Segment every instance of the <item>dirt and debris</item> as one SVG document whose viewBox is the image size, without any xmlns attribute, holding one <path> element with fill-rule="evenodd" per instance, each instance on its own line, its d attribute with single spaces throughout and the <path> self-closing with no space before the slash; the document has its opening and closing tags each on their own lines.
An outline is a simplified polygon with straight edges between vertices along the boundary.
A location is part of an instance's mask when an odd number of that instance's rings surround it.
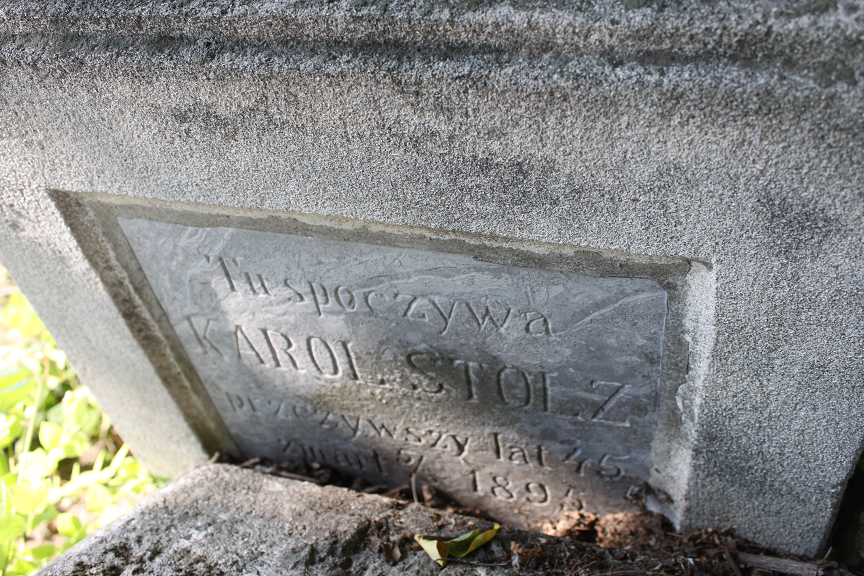
<svg viewBox="0 0 864 576">
<path fill-rule="evenodd" d="M 309 576 L 400 576 L 499 576 L 539 574 L 557 576 L 768 576 L 784 574 L 799 576 L 852 576 L 835 563 L 772 554 L 727 532 L 708 530 L 679 535 L 662 518 L 647 511 L 601 517 L 571 517 L 553 527 L 565 535 L 555 536 L 502 526 L 489 541 L 463 557 L 450 558 L 442 569 L 415 539 L 415 535 L 450 541 L 478 529 L 481 533 L 495 527 L 490 519 L 460 513 L 441 490 L 424 490 L 417 482 L 413 488 L 392 490 L 353 482 L 312 465 L 302 469 L 256 460 L 242 466 L 219 464 L 204 466 L 179 477 L 140 503 L 131 513 L 95 533 L 43 570 L 42 576 L 129 574 L 160 576 L 206 576 L 236 574 L 305 574 Z M 358 486 L 362 491 L 319 485 L 325 477 Z"/>
<path fill-rule="evenodd" d="M 503 526 L 492 547 L 481 549 L 464 563 L 482 566 L 506 566 L 525 571 L 572 576 L 693 576 L 700 574 L 715 576 L 771 576 L 775 574 L 799 574 L 803 576 L 864 576 L 864 572 L 853 571 L 858 565 L 851 567 L 832 560 L 813 560 L 789 554 L 780 554 L 735 536 L 732 530 L 698 530 L 680 535 L 664 516 L 644 510 L 599 516 L 584 512 L 569 512 L 556 522 L 542 525 L 542 534 L 531 534 Z M 266 473 L 323 484 L 334 484 L 367 493 L 381 494 L 408 504 L 413 503 L 439 510 L 442 515 L 441 528 L 457 528 L 457 517 L 472 517 L 488 525 L 492 519 L 477 510 L 461 506 L 446 494 L 430 485 L 396 487 L 372 486 L 316 464 L 272 464 L 256 459 L 241 465 Z M 413 541 L 413 532 L 401 526 L 396 530 L 380 521 L 369 526 L 368 547 L 383 555 L 391 565 L 396 565 L 409 549 L 421 548 Z M 632 569 L 610 572 L 611 566 L 622 562 L 633 565 Z M 450 532 L 430 535 L 453 537 Z M 465 526 L 466 531 L 481 526 Z M 499 553 L 490 553 L 488 549 L 499 549 Z"/>
</svg>

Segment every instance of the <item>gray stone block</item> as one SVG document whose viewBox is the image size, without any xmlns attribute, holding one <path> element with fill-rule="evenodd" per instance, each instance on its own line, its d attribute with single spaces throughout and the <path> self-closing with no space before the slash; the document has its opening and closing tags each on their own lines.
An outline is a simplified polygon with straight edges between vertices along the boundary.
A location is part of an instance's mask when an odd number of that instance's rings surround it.
<svg viewBox="0 0 864 576">
<path fill-rule="evenodd" d="M 425 576 L 437 574 L 442 570 L 413 540 L 414 533 L 450 538 L 475 530 L 491 528 L 493 523 L 381 497 L 275 477 L 227 465 L 212 465 L 187 473 L 141 502 L 134 510 L 105 528 L 100 529 L 39 572 L 40 576 L 124 574 L 163 575 L 320 575 L 413 574 Z M 554 572 L 547 569 L 543 573 L 564 574 L 578 564 L 601 566 L 609 572 L 642 571 L 660 566 L 672 574 L 688 574 L 677 559 L 660 560 L 633 553 L 617 561 L 608 552 L 586 543 L 521 532 L 505 526 L 483 550 L 485 558 L 474 554 L 464 560 L 493 566 L 474 566 L 450 562 L 446 574 L 467 575 L 497 575 L 518 573 L 513 564 L 513 542 L 525 549 L 537 548 L 559 564 Z"/>
<path fill-rule="evenodd" d="M 504 522 L 534 529 L 572 508 L 612 513 L 628 506 L 624 498 L 632 485 L 649 480 L 652 444 L 657 426 L 666 294 L 657 282 L 648 279 L 595 277 L 481 262 L 464 255 L 228 228 L 202 228 L 123 218 L 118 221 L 177 337 L 242 453 L 282 461 L 314 460 L 376 484 L 400 486 L 419 481 L 436 485 L 464 504 L 485 510 Z"/>
<path fill-rule="evenodd" d="M 117 217 L 199 228 L 232 228 L 471 256 L 486 263 L 600 278 L 637 278 L 660 285 L 667 298 L 650 477 L 657 503 L 680 527 L 734 527 L 738 534 L 772 546 L 813 555 L 821 546 L 864 438 L 862 253 L 864 129 L 862 7 L 859 2 L 529 2 L 345 2 L 133 3 L 12 2 L 0 7 L 0 256 L 133 447 L 156 470 L 175 473 L 217 450 L 245 454 L 182 340 L 149 277 Z"/>
</svg>

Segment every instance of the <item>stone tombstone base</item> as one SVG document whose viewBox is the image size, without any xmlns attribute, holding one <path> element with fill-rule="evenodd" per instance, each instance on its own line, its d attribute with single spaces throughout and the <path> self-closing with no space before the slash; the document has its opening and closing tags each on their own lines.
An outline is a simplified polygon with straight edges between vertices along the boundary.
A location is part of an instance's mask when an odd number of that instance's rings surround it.
<svg viewBox="0 0 864 576">
<path fill-rule="evenodd" d="M 233 574 L 359 576 L 369 574 L 434 576 L 442 570 L 413 539 L 414 534 L 447 537 L 492 528 L 492 522 L 382 497 L 354 492 L 347 489 L 285 479 L 229 465 L 210 465 L 188 472 L 148 497 L 127 514 L 94 533 L 38 572 L 38 576 L 78 576 L 82 574 L 136 574 L 152 576 L 220 576 Z M 491 541 L 459 562 L 451 558 L 444 573 L 459 576 L 502 576 L 527 572 L 562 575 L 581 565 L 602 565 L 607 572 L 645 572 L 660 566 L 669 575 L 702 574 L 672 558 L 658 558 L 636 553 L 611 555 L 609 550 L 572 539 L 525 532 L 503 525 Z M 531 551 L 540 551 L 541 566 L 532 565 Z M 838 571 L 836 576 L 847 576 L 851 573 Z"/>
<path fill-rule="evenodd" d="M 822 547 L 864 439 L 864 266 L 864 93 L 864 7 L 858 2 L 536 2 L 369 1 L 128 4 L 18 1 L 0 7 L 0 257 L 135 452 L 156 474 L 175 475 L 214 454 L 314 462 L 379 485 L 430 484 L 500 520 L 530 529 L 573 511 L 607 512 L 628 509 L 639 494 L 683 529 L 732 527 L 738 535 L 772 547 L 813 555 Z"/>
</svg>

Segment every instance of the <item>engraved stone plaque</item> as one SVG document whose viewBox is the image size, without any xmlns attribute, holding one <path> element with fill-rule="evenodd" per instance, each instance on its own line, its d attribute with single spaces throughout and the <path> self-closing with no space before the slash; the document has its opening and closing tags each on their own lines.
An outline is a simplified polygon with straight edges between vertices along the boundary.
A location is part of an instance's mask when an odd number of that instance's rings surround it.
<svg viewBox="0 0 864 576">
<path fill-rule="evenodd" d="M 464 255 L 232 228 L 198 228 L 140 219 L 117 218 L 148 281 L 234 440 L 247 457 L 314 461 L 376 483 L 408 485 L 413 474 L 418 482 L 432 484 L 466 505 L 482 509 L 498 518 L 531 529 L 570 510 L 615 511 L 624 507 L 623 495 L 632 484 L 648 479 L 658 410 L 666 293 L 653 279 L 596 277 L 482 262 Z"/>
</svg>

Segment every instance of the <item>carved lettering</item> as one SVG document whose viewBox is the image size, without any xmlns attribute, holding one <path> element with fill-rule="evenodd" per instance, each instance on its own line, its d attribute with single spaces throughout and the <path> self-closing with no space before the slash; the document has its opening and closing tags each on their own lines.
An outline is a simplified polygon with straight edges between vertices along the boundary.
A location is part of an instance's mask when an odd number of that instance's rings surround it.
<svg viewBox="0 0 864 576">
<path fill-rule="evenodd" d="M 471 321 L 478 331 L 482 333 L 487 330 L 502 332 L 510 323 L 511 318 L 517 313 L 513 307 L 507 307 L 496 313 L 487 305 L 458 300 L 450 301 L 439 296 L 393 293 L 392 298 L 387 296 L 385 292 L 377 289 L 361 291 L 366 308 L 371 313 L 396 313 L 409 320 L 431 322 L 431 311 L 437 312 L 444 324 L 438 334 L 443 335 L 449 331 L 460 309 L 464 309 L 462 322 Z M 332 311 L 334 302 L 342 312 L 359 312 L 358 299 L 355 295 L 356 290 L 344 285 L 338 285 L 333 291 L 321 282 L 305 281 L 309 291 L 308 297 L 297 289 L 290 279 L 285 278 L 281 284 L 285 289 L 281 296 L 289 302 L 300 303 L 311 301 L 317 316 L 322 317 L 326 311 Z M 208 263 L 216 262 L 229 287 L 230 292 L 240 292 L 242 287 L 247 293 L 258 296 L 273 295 L 263 274 L 241 270 L 238 258 L 205 255 Z M 539 312 L 530 310 L 518 312 L 525 318 L 524 333 L 532 335 L 552 335 L 549 317 Z M 405 302 L 404 308 L 380 308 L 388 302 Z"/>
<path fill-rule="evenodd" d="M 230 292 L 238 292 L 238 286 L 247 287 L 250 294 L 257 295 L 271 295 L 262 274 L 254 274 L 240 270 L 239 262 L 237 258 L 225 258 L 221 256 L 215 257 L 218 262 L 220 268 L 226 278 Z M 207 255 L 204 256 L 208 263 L 212 263 L 214 257 Z"/>
<path fill-rule="evenodd" d="M 466 436 L 460 437 L 453 434 L 444 434 L 435 445 L 434 448 L 438 450 L 444 451 L 456 457 L 462 457 L 467 453 L 470 437 Z"/>
<path fill-rule="evenodd" d="M 459 367 L 460 365 L 464 367 L 464 378 L 466 393 L 464 400 L 470 402 L 479 402 L 476 389 L 480 370 L 481 372 L 484 366 L 476 362 L 461 360 L 452 360 L 453 367 Z"/>
<path fill-rule="evenodd" d="M 511 481 L 506 476 L 500 475 L 493 475 L 492 478 L 493 485 L 490 489 L 492 495 L 502 500 L 509 501 L 515 500 L 516 497 L 510 489 L 511 485 Z"/>
<path fill-rule="evenodd" d="M 302 443 L 292 439 L 287 440 L 281 439 L 277 441 L 284 454 L 294 454 L 310 462 L 329 465 L 343 469 L 348 469 L 355 472 L 374 472 L 386 475 L 386 471 L 381 464 L 381 456 L 374 450 L 355 450 L 348 447 L 332 448 L 324 446 L 318 446 Z"/>
<path fill-rule="evenodd" d="M 235 329 L 235 336 L 237 347 L 238 358 L 243 359 L 244 355 L 251 356 L 261 365 L 267 365 L 263 358 L 241 326 L 237 325 Z"/>
<path fill-rule="evenodd" d="M 216 257 L 221 269 L 222 270 L 227 281 L 231 292 L 237 292 L 234 280 L 223 257 Z M 205 254 L 205 258 L 208 263 L 212 262 L 213 257 Z M 236 268 L 238 265 L 236 259 L 228 259 Z"/>
<path fill-rule="evenodd" d="M 355 311 L 357 308 L 357 301 L 352 291 L 342 286 L 338 286 L 335 291 L 334 296 L 337 303 L 345 310 L 351 312 Z"/>
<path fill-rule="evenodd" d="M 306 370 L 300 368 L 292 352 L 296 347 L 289 337 L 280 332 L 266 329 L 261 329 L 273 359 L 276 368 L 291 367 L 299 372 L 306 372 Z M 274 338 L 278 340 L 274 344 Z"/>
<path fill-rule="evenodd" d="M 305 403 L 299 402 L 293 406 L 293 411 L 296 416 L 301 419 L 311 419 L 315 417 L 320 413 L 313 407 Z"/>
<path fill-rule="evenodd" d="M 352 436 L 356 437 L 358 435 L 360 426 L 360 418 L 354 418 L 344 415 L 341 416 L 341 417 L 346 426 L 352 431 Z"/>
<path fill-rule="evenodd" d="M 616 480 L 623 477 L 623 469 L 620 467 L 612 463 L 612 460 L 617 460 L 619 461 L 628 459 L 630 456 L 620 457 L 613 457 L 608 454 L 604 454 L 598 462 L 598 473 L 602 476 L 614 480 Z"/>
<path fill-rule="evenodd" d="M 305 297 L 300 291 L 296 289 L 291 285 L 290 280 L 286 279 L 284 282 L 284 286 L 289 290 L 288 297 L 289 302 L 296 300 L 297 303 L 303 302 L 307 301 Z"/>
<path fill-rule="evenodd" d="M 550 395 L 549 384 L 549 377 L 550 375 L 545 372 L 541 372 L 541 385 L 542 411 L 547 413 L 550 411 L 549 406 L 549 399 Z"/>
<path fill-rule="evenodd" d="M 528 494 L 525 499 L 531 503 L 540 506 L 546 505 L 550 503 L 550 496 L 548 488 L 540 482 L 533 481 L 527 483 L 525 487 Z"/>
<path fill-rule="evenodd" d="M 210 354 L 210 348 L 223 358 L 226 358 L 220 350 L 209 338 L 208 333 L 211 327 L 212 320 L 208 318 L 204 327 L 200 334 L 196 327 L 193 319 L 190 315 L 187 320 L 197 341 L 200 345 L 204 354 Z"/>
<path fill-rule="evenodd" d="M 312 299 L 314 303 L 318 317 L 323 316 L 323 307 L 330 305 L 330 298 L 326 287 L 319 283 L 314 283 L 310 281 L 308 285 L 310 289 Z M 316 289 L 316 286 L 320 288 L 320 290 Z"/>
<path fill-rule="evenodd" d="M 558 514 L 564 514 L 568 512 L 582 512 L 585 508 L 584 503 L 578 496 L 585 494 L 582 492 L 578 492 L 574 487 L 568 487 L 568 488 L 564 496 L 561 500 L 558 507 Z"/>
<path fill-rule="evenodd" d="M 422 463 L 424 458 L 423 455 L 415 451 L 404 449 L 400 449 L 397 453 L 396 462 L 409 469 L 410 473 L 416 474 Z"/>
<path fill-rule="evenodd" d="M 525 326 L 525 333 L 532 335 L 551 335 L 551 326 L 548 318 L 544 315 L 537 312 L 526 313 L 527 322 Z"/>
<path fill-rule="evenodd" d="M 437 354 L 424 351 L 420 352 L 411 352 L 405 357 L 410 366 L 426 375 L 430 375 L 433 372 L 435 364 L 439 363 L 439 358 Z"/>
<path fill-rule="evenodd" d="M 488 325 L 493 326 L 495 330 L 500 332 L 507 323 L 511 315 L 512 309 L 508 308 L 502 320 L 496 320 L 494 316 L 487 306 L 483 306 L 483 313 L 482 318 L 474 309 L 471 304 L 466 302 L 465 305 L 481 331 L 485 329 Z"/>
<path fill-rule="evenodd" d="M 363 465 L 359 457 L 355 454 L 347 453 L 340 450 L 336 450 L 333 458 L 337 465 L 358 471 L 363 469 Z"/>
<path fill-rule="evenodd" d="M 382 293 L 374 290 L 370 290 L 365 292 L 364 299 L 366 304 L 370 311 L 374 313 L 378 313 L 378 311 L 372 304 L 371 302 L 373 295 L 377 301 L 384 300 L 386 303 L 387 297 Z"/>
<path fill-rule="evenodd" d="M 327 376 L 335 377 L 340 374 L 340 368 L 337 361 L 336 355 L 331 346 L 323 338 L 311 336 L 307 338 L 307 348 L 311 361 L 320 374 Z"/>
<path fill-rule="evenodd" d="M 448 312 L 444 312 L 444 307 L 434 298 L 430 298 L 430 302 L 438 313 L 440 314 L 444 321 L 444 328 L 439 332 L 439 336 L 445 334 L 449 328 L 456 308 L 456 302 L 452 303 Z"/>
<path fill-rule="evenodd" d="M 350 342 L 340 340 L 338 342 L 344 355 L 345 362 L 348 369 L 347 373 L 350 379 L 355 380 L 360 380 L 350 347 Z"/>
<path fill-rule="evenodd" d="M 522 484 L 517 484 L 508 476 L 491 471 L 481 472 L 473 468 L 467 474 L 469 478 L 471 491 L 481 495 L 488 489 L 489 493 L 496 498 L 508 502 L 522 500 L 527 503 L 538 506 L 545 506 L 551 504 L 553 500 L 552 492 L 547 484 L 536 480 L 530 480 Z"/>
<path fill-rule="evenodd" d="M 614 421 L 603 418 L 611 407 L 621 398 L 630 386 L 630 385 L 611 382 L 592 382 L 591 387 L 595 389 L 602 386 L 611 387 L 613 391 L 593 414 L 590 421 L 614 425 L 615 426 L 630 427 L 630 420 L 618 421 Z"/>
<path fill-rule="evenodd" d="M 529 381 L 528 376 L 525 372 L 515 368 L 505 367 L 498 372 L 497 379 L 497 388 L 499 396 L 507 405 L 515 407 L 525 407 L 530 405 L 531 401 L 531 385 Z"/>
<path fill-rule="evenodd" d="M 431 352 L 423 351 L 421 352 L 410 352 L 406 357 L 406 361 L 410 367 L 426 376 L 433 377 L 435 368 L 441 361 L 437 353 Z M 427 387 L 418 388 L 422 391 L 431 394 L 438 394 L 444 391 L 444 385 L 439 380 L 431 384 L 431 388 Z M 431 382 L 432 378 L 423 379 L 426 384 Z"/>
<path fill-rule="evenodd" d="M 338 416 L 332 413 L 327 412 L 326 416 L 319 423 L 320 426 L 325 429 L 330 430 L 336 429 L 340 423 Z"/>
<path fill-rule="evenodd" d="M 513 465 L 521 465 L 534 466 L 549 469 L 546 463 L 546 455 L 544 447 L 540 444 L 532 445 L 515 442 L 505 439 L 499 432 L 492 432 L 492 442 L 496 460 Z"/>
<path fill-rule="evenodd" d="M 226 396 L 232 408 L 236 412 L 250 412 L 255 413 L 257 411 L 251 398 L 226 392 Z"/>
<path fill-rule="evenodd" d="M 586 275 L 577 267 L 556 272 L 489 262 L 468 255 L 340 241 L 324 235 L 307 236 L 225 228 L 197 228 L 120 216 L 117 220 L 192 366 L 243 456 L 322 463 L 373 483 L 407 484 L 414 474 L 423 484 L 437 484 L 478 509 L 536 526 L 557 510 L 579 510 L 613 502 L 621 487 L 648 478 L 651 468 L 651 442 L 657 431 L 663 333 L 668 310 L 662 286 L 651 280 L 622 276 L 603 278 Z"/>
<path fill-rule="evenodd" d="M 393 433 L 382 423 L 377 423 L 367 419 L 362 420 L 362 422 L 365 422 L 368 426 L 377 436 L 381 437 L 385 437 L 393 438 Z"/>
<path fill-rule="evenodd" d="M 288 303 L 300 303 L 311 302 L 316 316 L 321 317 L 326 313 L 363 313 L 397 315 L 407 320 L 430 323 L 436 313 L 443 325 L 437 335 L 445 335 L 450 331 L 456 317 L 460 317 L 461 326 L 473 325 L 480 334 L 492 332 L 500 333 L 512 325 L 511 319 L 518 316 L 525 317 L 523 328 L 513 327 L 531 336 L 552 336 L 552 327 L 548 315 L 535 310 L 519 310 L 511 306 L 502 306 L 499 311 L 492 310 L 489 305 L 460 300 L 452 300 L 433 294 L 410 294 L 393 292 L 388 297 L 386 289 L 377 288 L 360 290 L 341 284 L 332 289 L 322 282 L 305 281 L 308 291 L 308 296 L 296 288 L 294 280 L 285 277 L 277 287 L 284 287 L 278 295 Z M 226 282 L 230 292 L 251 294 L 257 296 L 275 296 L 263 274 L 242 270 L 239 258 L 206 255 L 207 263 L 216 263 Z M 358 305 L 365 302 L 365 310 Z M 403 306 L 393 306 L 398 301 Z M 355 294 L 363 294 L 359 299 Z"/>
</svg>

